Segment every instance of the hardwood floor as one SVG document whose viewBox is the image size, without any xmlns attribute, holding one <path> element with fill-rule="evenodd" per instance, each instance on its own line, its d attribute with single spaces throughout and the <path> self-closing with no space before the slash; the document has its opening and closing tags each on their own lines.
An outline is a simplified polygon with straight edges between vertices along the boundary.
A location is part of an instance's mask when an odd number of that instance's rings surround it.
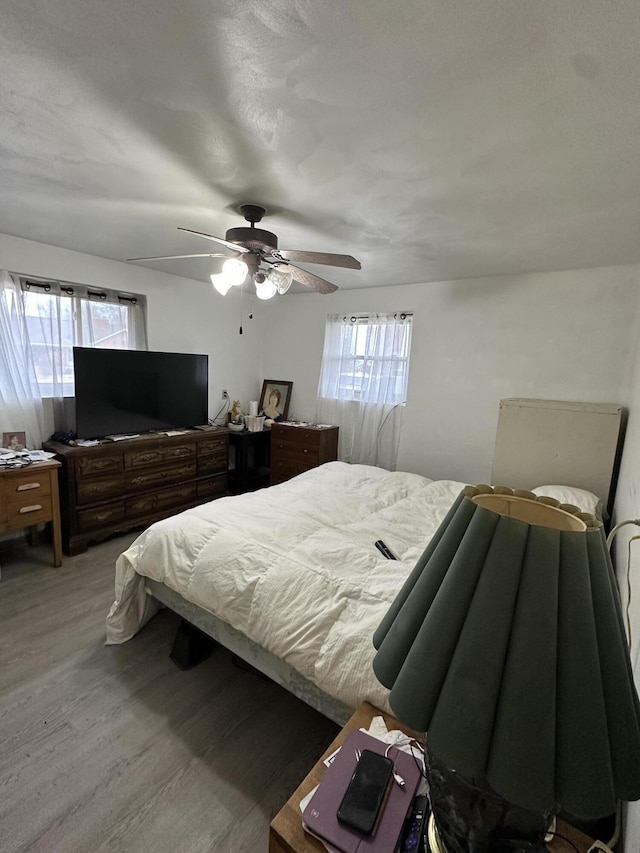
<svg viewBox="0 0 640 853">
<path fill-rule="evenodd" d="M 104 646 L 104 619 L 113 599 L 115 557 L 136 537 L 130 534 L 96 546 L 73 558 L 65 557 L 61 569 L 51 569 L 49 545 L 0 547 L 0 853 L 166 853 L 267 851 L 269 823 L 338 731 L 337 726 L 266 679 L 234 665 L 228 652 L 218 647 L 207 661 L 190 671 L 180 671 L 168 658 L 178 620 L 170 611 L 161 611 L 135 638 L 122 646 Z"/>
</svg>

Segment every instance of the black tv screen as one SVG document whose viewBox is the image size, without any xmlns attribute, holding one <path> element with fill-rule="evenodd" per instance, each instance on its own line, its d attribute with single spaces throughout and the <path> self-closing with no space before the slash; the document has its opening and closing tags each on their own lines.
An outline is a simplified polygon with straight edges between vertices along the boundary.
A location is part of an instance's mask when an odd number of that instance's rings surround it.
<svg viewBox="0 0 640 853">
<path fill-rule="evenodd" d="M 98 438 L 110 435 L 132 434 L 174 428 L 186 428 L 208 423 L 208 355 L 75 347 L 73 347 L 74 360 L 76 431 L 80 439 Z"/>
</svg>

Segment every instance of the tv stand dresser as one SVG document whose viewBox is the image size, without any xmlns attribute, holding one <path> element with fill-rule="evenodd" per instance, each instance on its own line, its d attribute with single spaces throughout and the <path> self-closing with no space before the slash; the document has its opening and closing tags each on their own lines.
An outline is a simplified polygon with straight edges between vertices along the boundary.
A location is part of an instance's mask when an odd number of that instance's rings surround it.
<svg viewBox="0 0 640 853">
<path fill-rule="evenodd" d="M 228 430 L 223 427 L 212 427 L 189 430 L 176 435 L 151 434 L 114 441 L 104 441 L 92 446 L 72 446 L 52 441 L 44 442 L 44 449 L 55 454 L 61 465 L 59 482 L 63 550 L 70 556 L 86 551 L 88 544 L 99 542 L 114 534 L 141 527 L 194 506 L 228 494 Z"/>
</svg>

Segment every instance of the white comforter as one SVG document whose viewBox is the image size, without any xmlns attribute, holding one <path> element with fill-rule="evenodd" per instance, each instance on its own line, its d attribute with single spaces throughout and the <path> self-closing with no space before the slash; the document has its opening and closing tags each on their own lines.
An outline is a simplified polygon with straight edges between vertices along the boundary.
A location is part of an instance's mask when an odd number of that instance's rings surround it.
<svg viewBox="0 0 640 853">
<path fill-rule="evenodd" d="M 144 591 L 144 576 L 160 581 L 193 603 L 214 614 L 286 662 L 327 693 L 354 708 L 364 699 L 387 708 L 387 692 L 377 681 L 370 666 L 375 652 L 371 637 L 402 584 L 464 484 L 451 481 L 433 481 L 414 474 L 386 471 L 373 467 L 331 462 L 275 487 L 243 495 L 219 499 L 153 524 L 119 557 L 116 567 L 116 599 L 107 619 L 107 644 L 128 641 L 151 615 Z M 382 538 L 399 559 L 387 561 L 373 544 Z"/>
</svg>

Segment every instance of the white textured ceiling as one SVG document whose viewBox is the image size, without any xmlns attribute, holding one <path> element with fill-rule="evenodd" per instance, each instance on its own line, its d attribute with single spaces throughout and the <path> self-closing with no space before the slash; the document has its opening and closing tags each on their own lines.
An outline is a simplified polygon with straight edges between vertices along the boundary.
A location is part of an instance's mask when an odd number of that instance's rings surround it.
<svg viewBox="0 0 640 853">
<path fill-rule="evenodd" d="M 308 267 L 344 287 L 372 286 L 640 262 L 640 3 L 636 0 L 181 0 L 0 0 L 0 232 L 119 260 L 134 256 L 215 251 L 215 244 L 178 232 L 177 225 L 222 236 L 227 228 L 245 224 L 236 211 L 240 202 L 259 202 L 272 211 L 262 226 L 279 234 L 281 248 L 351 253 L 362 262 L 362 272 Z M 216 262 L 198 260 L 149 264 L 165 271 L 204 280 Z"/>
</svg>

